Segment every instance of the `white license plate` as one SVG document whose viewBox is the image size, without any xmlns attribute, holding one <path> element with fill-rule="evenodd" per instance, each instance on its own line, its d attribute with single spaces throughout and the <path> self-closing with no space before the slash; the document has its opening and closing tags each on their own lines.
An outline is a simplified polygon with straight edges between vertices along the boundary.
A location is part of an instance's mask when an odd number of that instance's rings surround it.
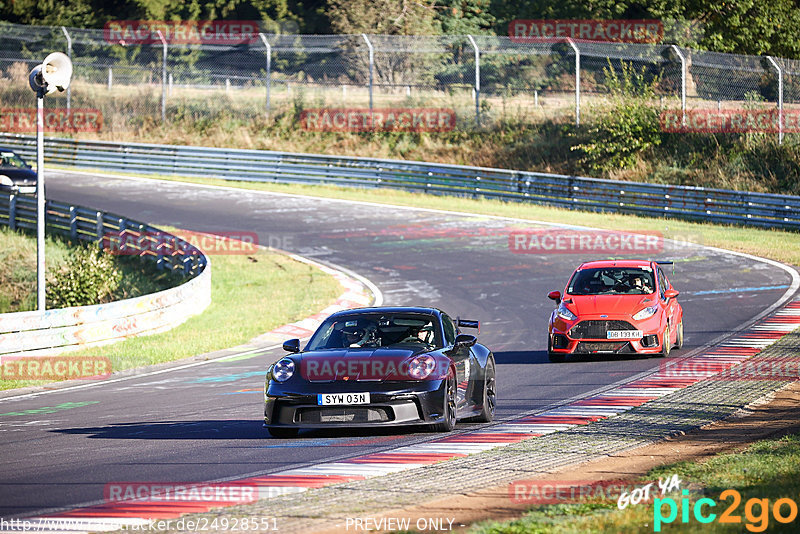
<svg viewBox="0 0 800 534">
<path fill-rule="evenodd" d="M 643 332 L 638 330 L 613 330 L 611 331 L 607 331 L 607 339 L 639 339 L 643 337 Z"/>
<path fill-rule="evenodd" d="M 318 405 L 324 406 L 331 405 L 347 405 L 370 404 L 370 395 L 367 391 L 361 393 L 340 393 L 318 394 Z"/>
</svg>

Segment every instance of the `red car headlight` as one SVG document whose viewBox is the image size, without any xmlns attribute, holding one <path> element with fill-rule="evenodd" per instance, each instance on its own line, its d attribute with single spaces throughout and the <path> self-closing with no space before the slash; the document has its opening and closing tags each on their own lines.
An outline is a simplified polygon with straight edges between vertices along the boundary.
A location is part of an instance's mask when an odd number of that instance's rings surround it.
<svg viewBox="0 0 800 534">
<path fill-rule="evenodd" d="M 657 306 L 651 306 L 643 309 L 636 313 L 633 317 L 634 320 L 643 320 L 653 316 L 658 310 Z"/>
<path fill-rule="evenodd" d="M 557 315 L 563 319 L 569 321 L 573 321 L 577 319 L 577 316 L 566 307 L 562 302 L 557 309 Z"/>
</svg>

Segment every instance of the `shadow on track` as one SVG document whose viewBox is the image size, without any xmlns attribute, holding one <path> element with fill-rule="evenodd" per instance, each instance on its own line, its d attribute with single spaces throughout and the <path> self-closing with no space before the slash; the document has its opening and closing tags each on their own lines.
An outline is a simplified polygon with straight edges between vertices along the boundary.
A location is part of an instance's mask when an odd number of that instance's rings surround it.
<svg viewBox="0 0 800 534">
<path fill-rule="evenodd" d="M 202 420 L 200 421 L 176 421 L 120 423 L 94 427 L 60 429 L 53 432 L 71 435 L 84 435 L 90 438 L 106 439 L 175 440 L 242 440 L 263 439 L 275 441 L 286 441 L 272 439 L 260 420 Z M 436 434 L 426 431 L 425 427 L 384 427 L 380 428 L 350 428 L 311 430 L 302 431 L 299 438 L 347 438 L 393 436 L 403 437 L 415 434 Z"/>
<path fill-rule="evenodd" d="M 495 360 L 498 365 L 511 364 L 550 364 L 546 350 L 531 350 L 529 351 L 506 351 L 494 352 Z M 617 355 L 605 354 L 575 354 L 568 356 L 564 363 L 630 360 L 646 359 L 652 356 L 633 354 L 621 354 Z"/>
</svg>

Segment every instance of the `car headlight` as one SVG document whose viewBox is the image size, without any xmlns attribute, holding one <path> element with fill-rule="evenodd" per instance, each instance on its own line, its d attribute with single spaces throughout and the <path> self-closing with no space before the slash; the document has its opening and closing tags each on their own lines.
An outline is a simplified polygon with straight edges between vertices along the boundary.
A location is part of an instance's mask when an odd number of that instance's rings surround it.
<svg viewBox="0 0 800 534">
<path fill-rule="evenodd" d="M 11 186 L 15 185 L 14 184 L 14 183 L 8 176 L 4 175 L 0 175 L 0 185 Z"/>
<path fill-rule="evenodd" d="M 563 319 L 570 321 L 573 321 L 577 319 L 577 316 L 566 307 L 562 302 L 557 309 L 557 315 Z"/>
<path fill-rule="evenodd" d="M 431 355 L 421 355 L 414 358 L 409 362 L 408 369 L 408 373 L 411 378 L 417 380 L 421 380 L 427 378 L 434 370 L 436 366 L 436 361 Z"/>
<path fill-rule="evenodd" d="M 289 358 L 283 358 L 275 363 L 272 369 L 272 377 L 279 382 L 284 382 L 290 378 L 294 374 L 295 368 L 295 364 L 293 360 Z"/>
<path fill-rule="evenodd" d="M 657 311 L 657 306 L 651 306 L 643 309 L 636 313 L 633 317 L 634 320 L 641 320 L 646 319 L 654 315 Z"/>
</svg>

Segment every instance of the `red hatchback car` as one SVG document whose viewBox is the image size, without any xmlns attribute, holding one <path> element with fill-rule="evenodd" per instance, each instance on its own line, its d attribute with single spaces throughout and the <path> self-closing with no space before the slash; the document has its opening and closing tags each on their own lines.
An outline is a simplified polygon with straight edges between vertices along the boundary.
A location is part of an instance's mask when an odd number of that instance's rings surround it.
<svg viewBox="0 0 800 534">
<path fill-rule="evenodd" d="M 666 357 L 672 347 L 680 349 L 684 338 L 681 306 L 676 298 L 679 293 L 672 286 L 658 263 L 672 263 L 641 260 L 605 260 L 584 263 L 577 268 L 568 282 L 563 295 L 557 290 L 548 295 L 558 306 L 551 315 L 549 323 L 548 354 L 550 361 L 563 361 L 568 354 L 653 354 Z"/>
</svg>

